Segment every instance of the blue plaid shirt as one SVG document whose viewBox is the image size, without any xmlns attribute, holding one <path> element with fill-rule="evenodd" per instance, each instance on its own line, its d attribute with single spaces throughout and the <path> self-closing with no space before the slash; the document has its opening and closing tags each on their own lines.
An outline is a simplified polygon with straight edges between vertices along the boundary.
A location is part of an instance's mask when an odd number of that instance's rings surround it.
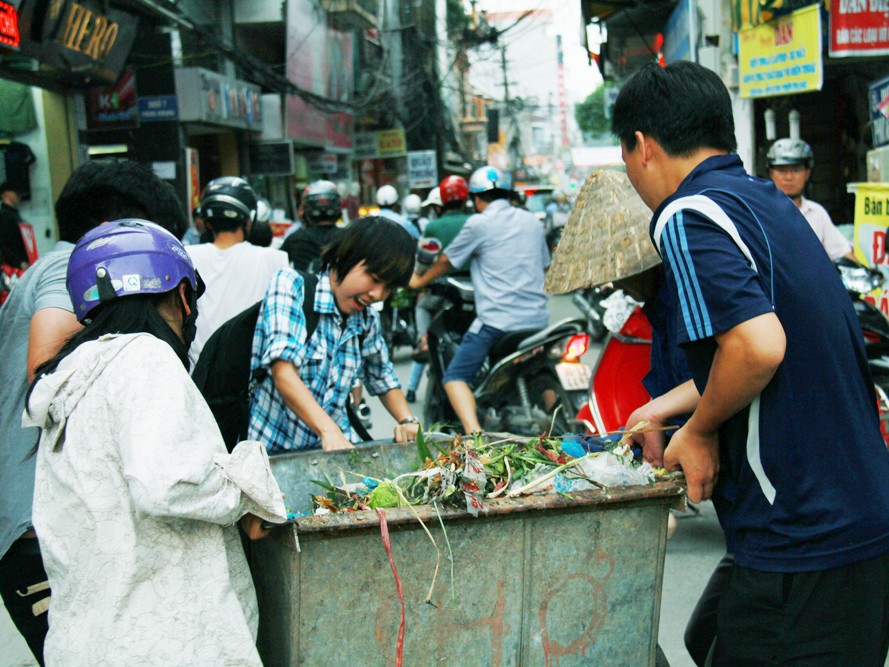
<svg viewBox="0 0 889 667">
<path fill-rule="evenodd" d="M 346 437 L 355 442 L 357 437 L 349 425 L 346 407 L 349 392 L 357 379 L 362 379 L 372 396 L 400 387 L 381 335 L 379 317 L 372 308 L 353 314 L 344 320 L 335 302 L 327 272 L 319 274 L 313 309 L 319 313 L 318 323 L 310 341 L 306 342 L 306 322 L 302 307 L 304 296 L 304 280 L 296 270 L 282 269 L 273 277 L 261 308 L 254 333 L 251 369 L 262 367 L 269 368 L 274 361 L 283 360 L 292 363 L 317 402 L 340 427 Z M 320 448 L 320 438 L 285 405 L 269 374 L 252 396 L 248 437 L 263 442 L 270 453 Z"/>
</svg>

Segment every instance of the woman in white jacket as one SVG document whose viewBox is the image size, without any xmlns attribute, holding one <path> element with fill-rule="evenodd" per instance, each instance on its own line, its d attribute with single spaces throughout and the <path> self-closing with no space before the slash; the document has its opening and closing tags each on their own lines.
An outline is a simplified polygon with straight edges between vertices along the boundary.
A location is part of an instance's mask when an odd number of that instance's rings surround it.
<svg viewBox="0 0 889 667">
<path fill-rule="evenodd" d="M 229 456 L 210 411 L 187 373 L 187 349 L 193 335 L 201 284 L 186 252 L 172 234 L 147 221 L 124 220 L 97 227 L 78 241 L 69 261 L 67 285 L 78 319 L 87 325 L 38 371 L 22 422 L 40 427 L 33 521 L 40 541 L 52 593 L 45 656 L 48 665 L 261 665 L 255 646 L 258 613 L 255 594 L 236 526 L 238 521 L 252 540 L 265 535 L 261 521 L 281 522 L 286 518 L 282 495 L 269 469 L 265 448 L 257 442 L 242 442 Z"/>
</svg>

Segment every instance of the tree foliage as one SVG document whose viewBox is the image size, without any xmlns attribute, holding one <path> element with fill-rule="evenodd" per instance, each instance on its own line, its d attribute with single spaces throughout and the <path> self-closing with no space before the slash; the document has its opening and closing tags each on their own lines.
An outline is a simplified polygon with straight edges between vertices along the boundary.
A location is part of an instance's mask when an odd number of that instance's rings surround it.
<svg viewBox="0 0 889 667">
<path fill-rule="evenodd" d="M 470 24 L 470 17 L 466 12 L 462 0 L 446 0 L 446 23 L 448 36 L 452 39 L 460 39 L 468 29 Z"/>
<path fill-rule="evenodd" d="M 575 115 L 579 128 L 586 134 L 597 136 L 609 133 L 611 128 L 610 116 L 606 117 L 605 108 L 605 90 L 611 86 L 606 83 L 598 88 L 583 101 L 577 104 L 575 108 Z"/>
</svg>

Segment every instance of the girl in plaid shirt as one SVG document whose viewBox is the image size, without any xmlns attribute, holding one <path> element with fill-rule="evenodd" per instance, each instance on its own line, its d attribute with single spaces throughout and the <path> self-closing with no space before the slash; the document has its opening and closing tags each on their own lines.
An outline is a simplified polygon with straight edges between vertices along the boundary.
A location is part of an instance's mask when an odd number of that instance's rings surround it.
<svg viewBox="0 0 889 667">
<path fill-rule="evenodd" d="M 309 341 L 303 309 L 304 278 L 294 269 L 283 269 L 274 276 L 260 311 L 253 342 L 252 369 L 267 367 L 269 374 L 258 386 L 251 401 L 249 437 L 263 442 L 270 453 L 319 448 L 326 450 L 351 448 L 357 438 L 349 425 L 346 409 L 349 391 L 357 379 L 362 379 L 371 395 L 379 395 L 382 403 L 398 423 L 394 434 L 397 442 L 415 438 L 419 425 L 407 404 L 381 335 L 380 321 L 371 304 L 385 300 L 394 287 L 407 285 L 413 271 L 416 243 L 400 225 L 380 217 L 364 217 L 353 222 L 323 252 L 313 304 L 319 321 Z"/>
</svg>

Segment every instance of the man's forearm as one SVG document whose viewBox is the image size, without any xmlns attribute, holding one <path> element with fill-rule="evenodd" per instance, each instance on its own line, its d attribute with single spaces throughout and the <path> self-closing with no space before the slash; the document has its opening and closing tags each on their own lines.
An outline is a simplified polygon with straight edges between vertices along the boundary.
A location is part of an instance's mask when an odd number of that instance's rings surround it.
<svg viewBox="0 0 889 667">
<path fill-rule="evenodd" d="M 409 286 L 413 289 L 421 289 L 431 282 L 444 275 L 450 271 L 453 267 L 447 256 L 443 253 L 434 264 L 422 275 L 414 273 L 410 281 Z"/>
</svg>

